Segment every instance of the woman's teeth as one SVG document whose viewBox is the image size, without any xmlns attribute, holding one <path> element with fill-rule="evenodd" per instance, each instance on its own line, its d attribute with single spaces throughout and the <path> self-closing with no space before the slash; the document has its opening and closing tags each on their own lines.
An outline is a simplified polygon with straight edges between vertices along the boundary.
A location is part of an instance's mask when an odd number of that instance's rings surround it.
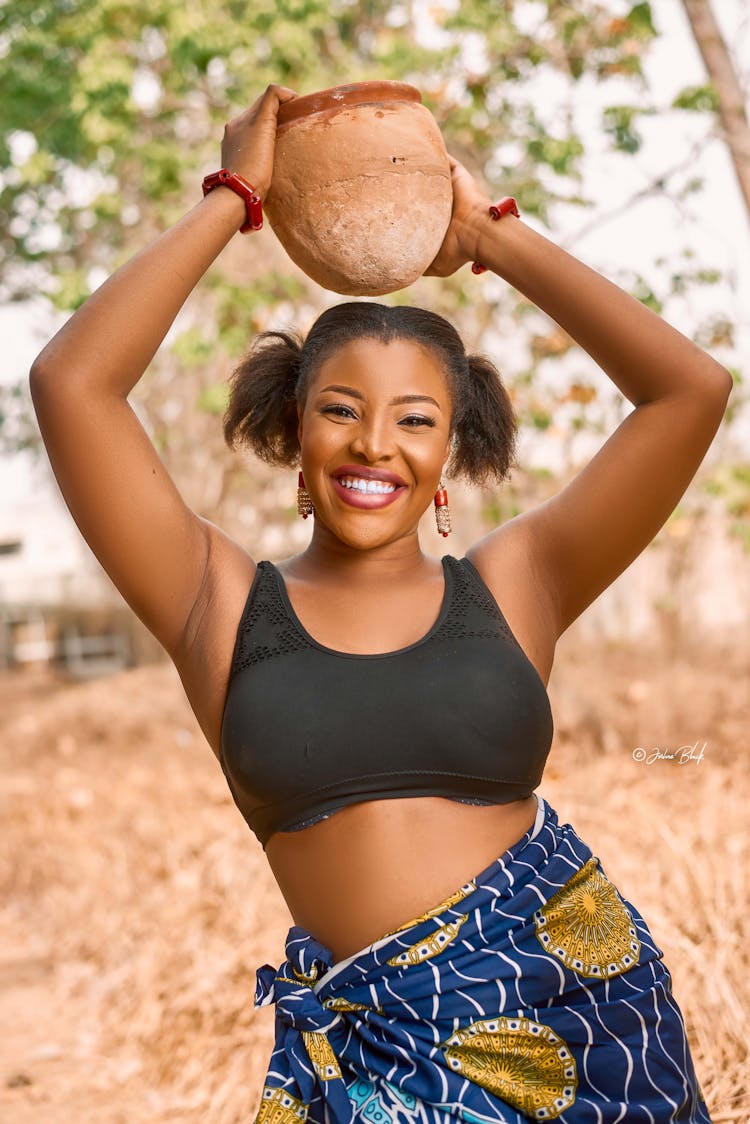
<svg viewBox="0 0 750 1124">
<path fill-rule="evenodd" d="M 367 480 L 360 478 L 347 478 L 339 478 L 339 483 L 348 488 L 360 491 L 364 493 L 379 493 L 383 494 L 393 492 L 397 485 L 383 481 Z"/>
</svg>

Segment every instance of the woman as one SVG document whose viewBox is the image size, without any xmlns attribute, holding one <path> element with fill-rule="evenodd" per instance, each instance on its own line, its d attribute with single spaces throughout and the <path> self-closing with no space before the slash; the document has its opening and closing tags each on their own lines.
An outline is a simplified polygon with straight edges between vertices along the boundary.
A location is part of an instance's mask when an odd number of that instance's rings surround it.
<svg viewBox="0 0 750 1124">
<path fill-rule="evenodd" d="M 78 526 L 123 595 L 167 650 L 243 815 L 262 843 L 294 919 L 281 968 L 259 968 L 256 1005 L 275 1002 L 277 1039 L 262 1095 L 259 1120 L 478 1121 L 709 1121 L 662 955 L 638 911 L 621 897 L 586 844 L 536 793 L 553 734 L 547 683 L 558 636 L 651 542 L 688 486 L 722 420 L 732 379 L 726 370 L 645 307 L 510 214 L 492 221 L 488 199 L 461 166 L 452 161 L 454 204 L 451 226 L 430 272 L 444 277 L 474 259 L 506 279 L 559 323 L 595 359 L 636 407 L 584 470 L 555 497 L 481 538 L 462 560 L 423 553 L 416 526 L 448 474 L 501 481 L 511 462 L 516 428 L 507 394 L 490 362 L 468 356 L 450 324 L 424 311 L 349 301 L 322 314 L 303 344 L 287 332 L 263 336 L 234 376 L 225 434 L 276 464 L 301 465 L 300 513 L 315 515 L 310 545 L 278 565 L 260 561 L 184 504 L 126 400 L 189 293 L 246 218 L 246 201 L 233 190 L 211 190 L 197 206 L 99 288 L 42 351 L 31 372 L 33 399 L 54 470 Z M 273 85 L 224 130 L 222 166 L 246 178 L 262 199 L 271 181 L 277 109 L 294 91 Z"/>
</svg>

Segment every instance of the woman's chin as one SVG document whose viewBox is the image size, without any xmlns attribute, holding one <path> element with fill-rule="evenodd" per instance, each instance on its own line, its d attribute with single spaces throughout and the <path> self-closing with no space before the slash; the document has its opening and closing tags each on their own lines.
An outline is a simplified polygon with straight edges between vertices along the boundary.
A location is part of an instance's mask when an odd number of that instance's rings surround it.
<svg viewBox="0 0 750 1124">
<path fill-rule="evenodd" d="M 359 511 L 356 518 L 335 518 L 327 521 L 316 514 L 314 517 L 321 528 L 344 544 L 356 550 L 367 550 L 386 545 L 402 538 L 414 532 L 417 528 L 413 526 L 406 527 L 389 523 L 386 527 L 386 520 L 374 518 L 379 513 L 371 513 L 373 517 L 368 517 L 368 513 Z"/>
</svg>

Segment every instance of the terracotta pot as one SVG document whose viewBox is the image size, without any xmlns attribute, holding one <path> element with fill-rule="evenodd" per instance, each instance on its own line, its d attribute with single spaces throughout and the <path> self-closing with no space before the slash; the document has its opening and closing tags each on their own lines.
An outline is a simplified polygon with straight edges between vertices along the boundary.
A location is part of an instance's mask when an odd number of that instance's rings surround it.
<svg viewBox="0 0 750 1124">
<path fill-rule="evenodd" d="M 450 221 L 452 206 L 450 167 L 442 135 L 416 88 L 402 83 L 382 81 L 336 87 L 295 99 L 280 106 L 272 185 L 263 206 L 274 231 L 294 262 L 321 286 L 345 295 L 379 295 L 400 289 L 419 278 L 437 254 Z"/>
</svg>

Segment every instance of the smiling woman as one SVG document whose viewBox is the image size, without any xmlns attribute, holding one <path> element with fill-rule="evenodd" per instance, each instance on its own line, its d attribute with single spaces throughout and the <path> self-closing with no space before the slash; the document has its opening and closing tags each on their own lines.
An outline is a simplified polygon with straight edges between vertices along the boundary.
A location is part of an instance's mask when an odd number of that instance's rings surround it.
<svg viewBox="0 0 750 1124">
<path fill-rule="evenodd" d="M 273 85 L 225 129 L 221 169 L 197 206 L 102 285 L 43 350 L 31 371 L 33 399 L 54 472 L 78 526 L 121 592 L 168 651 L 241 813 L 261 844 L 293 918 L 282 965 L 259 968 L 256 1005 L 276 1004 L 276 1045 L 260 1097 L 259 1124 L 505 1122 L 558 1119 L 563 1124 L 709 1124 L 669 971 L 645 920 L 608 879 L 600 860 L 537 792 L 553 740 L 553 718 L 546 686 L 559 636 L 655 537 L 688 486 L 723 418 L 732 377 L 704 352 L 619 288 L 526 226 L 513 208 L 493 205 L 458 162 L 452 161 L 452 222 L 429 272 L 442 277 L 475 260 L 516 286 L 587 351 L 635 406 L 593 459 L 558 495 L 487 534 L 462 558 L 426 554 L 419 539 L 419 521 L 434 501 L 437 532 L 446 533 L 444 476 L 500 485 L 513 465 L 517 429 L 510 398 L 490 360 L 469 354 L 450 323 L 426 310 L 349 301 L 323 312 L 304 340 L 290 332 L 263 333 L 233 376 L 224 435 L 276 466 L 301 469 L 299 515 L 314 515 L 310 545 L 279 564 L 259 558 L 187 508 L 126 400 L 192 289 L 236 231 L 250 228 L 271 181 L 278 107 L 297 95 Z"/>
<path fill-rule="evenodd" d="M 388 530 L 382 518 L 374 522 L 345 520 L 346 510 L 375 511 L 392 508 L 391 534 L 398 539 L 408 526 L 413 532 L 430 500 L 440 493 L 443 474 L 467 476 L 474 484 L 491 477 L 499 484 L 509 472 L 514 454 L 517 425 L 511 402 L 494 366 L 484 357 L 467 355 L 458 333 L 447 321 L 432 312 L 409 306 L 388 307 L 372 302 L 346 302 L 322 313 L 303 342 L 294 333 L 263 332 L 232 377 L 230 402 L 225 419 L 225 435 L 230 445 L 247 444 L 257 455 L 277 465 L 301 464 L 300 483 L 316 516 L 316 535 L 330 532 L 353 547 L 387 541 Z"/>
</svg>

